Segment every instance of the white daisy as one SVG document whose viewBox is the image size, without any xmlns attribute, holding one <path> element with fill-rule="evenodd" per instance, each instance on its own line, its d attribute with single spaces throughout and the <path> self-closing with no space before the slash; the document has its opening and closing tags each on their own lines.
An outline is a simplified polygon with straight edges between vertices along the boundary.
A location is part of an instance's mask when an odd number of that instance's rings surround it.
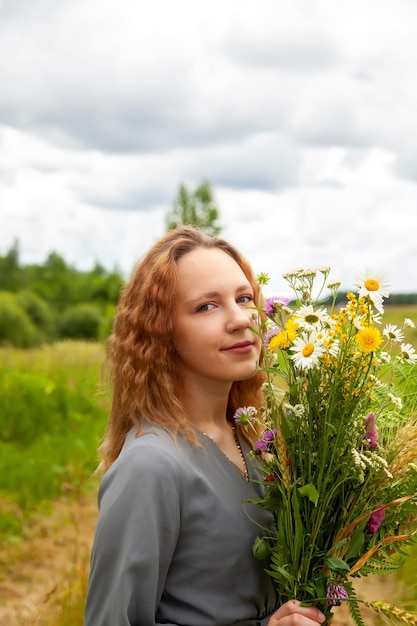
<svg viewBox="0 0 417 626">
<path fill-rule="evenodd" d="M 382 332 L 385 337 L 389 340 L 395 342 L 399 342 L 403 341 L 404 337 L 404 334 L 401 329 L 397 326 L 392 324 L 387 324 L 389 325 L 386 325 Z"/>
<path fill-rule="evenodd" d="M 296 313 L 297 321 L 300 327 L 308 331 L 314 330 L 318 328 L 322 323 L 327 323 L 330 318 L 325 309 L 314 310 L 313 305 L 306 305 L 300 307 Z"/>
<path fill-rule="evenodd" d="M 407 327 L 411 328 L 415 328 L 415 325 L 413 321 L 409 318 L 405 318 L 404 322 L 404 326 Z"/>
<path fill-rule="evenodd" d="M 417 362 L 417 355 L 415 350 L 413 346 L 409 343 L 405 344 L 403 342 L 400 347 L 402 355 L 404 359 L 411 363 L 413 363 Z"/>
<path fill-rule="evenodd" d="M 372 374 L 371 373 L 369 378 L 374 387 L 379 387 L 383 385 L 383 384 L 380 379 L 379 379 L 374 375 Z"/>
<path fill-rule="evenodd" d="M 364 297 L 368 296 L 378 311 L 382 314 L 383 310 L 382 302 L 384 297 L 388 297 L 390 293 L 390 286 L 386 278 L 385 273 L 375 271 L 371 269 L 367 269 L 363 272 L 358 272 L 355 278 L 355 285 L 359 290 L 359 297 Z"/>
<path fill-rule="evenodd" d="M 382 322 L 382 314 L 379 312 L 375 314 L 373 313 L 371 313 L 371 319 L 372 323 L 377 324 L 381 324 Z"/>
<path fill-rule="evenodd" d="M 301 337 L 297 338 L 293 343 L 293 346 L 289 349 L 294 352 L 291 358 L 292 358 L 296 367 L 307 370 L 315 367 L 319 361 L 319 357 L 323 355 L 325 351 L 322 340 L 318 339 L 315 333 L 302 333 Z"/>
<path fill-rule="evenodd" d="M 353 324 L 358 331 L 361 330 L 365 327 L 362 322 L 363 317 L 359 317 L 355 316 L 353 319 Z"/>
<path fill-rule="evenodd" d="M 381 351 L 377 357 L 376 355 L 376 357 L 378 364 L 389 364 L 391 361 L 391 355 L 389 352 L 385 351 Z"/>
<path fill-rule="evenodd" d="M 339 343 L 340 345 L 339 339 L 335 339 L 333 330 L 329 328 L 327 329 L 325 328 L 317 333 L 317 338 L 322 341 L 323 344 L 329 354 L 337 358 L 339 351 Z"/>
</svg>

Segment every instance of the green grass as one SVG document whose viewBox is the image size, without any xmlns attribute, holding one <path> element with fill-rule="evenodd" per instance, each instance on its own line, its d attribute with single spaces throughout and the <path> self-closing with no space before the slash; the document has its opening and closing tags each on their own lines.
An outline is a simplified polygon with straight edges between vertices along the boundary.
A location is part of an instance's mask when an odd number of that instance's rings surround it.
<svg viewBox="0 0 417 626">
<path fill-rule="evenodd" d="M 66 341 L 29 350 L 0 347 L 0 535 L 19 536 L 25 518 L 41 504 L 50 501 L 64 493 L 76 493 L 83 490 L 98 462 L 97 450 L 107 420 L 109 401 L 100 390 L 101 367 L 104 355 L 104 347 L 97 343 Z M 417 306 L 386 306 L 383 322 L 401 325 L 407 316 L 417 325 Z M 406 328 L 405 342 L 417 345 L 417 328 Z"/>
<path fill-rule="evenodd" d="M 2 399 L 0 409 L 0 535 L 19 536 L 26 517 L 41 504 L 50 501 L 64 493 L 80 493 L 86 486 L 98 462 L 97 449 L 101 439 L 107 418 L 108 404 L 104 395 L 99 392 L 100 370 L 103 357 L 103 347 L 98 344 L 75 342 L 64 342 L 29 351 L 6 348 L 0 350 L 0 395 Z"/>
<path fill-rule="evenodd" d="M 97 450 L 103 434 L 109 410 L 109 399 L 100 388 L 101 369 L 104 353 L 103 345 L 93 343 L 68 341 L 29 350 L 0 347 L 0 541 L 20 542 L 26 519 L 35 511 L 48 513 L 55 499 L 72 493 L 75 499 L 92 492 L 91 487 L 96 488 L 96 479 L 91 478 L 98 462 Z M 88 569 L 86 565 L 76 568 L 74 576 L 63 585 L 63 593 L 57 600 L 59 617 L 55 612 L 48 623 L 57 626 L 74 626 L 82 623 L 82 615 Z M 415 547 L 398 575 L 408 588 L 407 607 L 417 611 L 417 577 L 414 564 L 417 552 Z M 401 326 L 406 316 L 417 325 L 417 306 L 386 307 L 383 322 Z M 405 342 L 417 346 L 417 329 L 406 328 Z"/>
<path fill-rule="evenodd" d="M 409 327 L 405 329 L 405 336 L 404 343 L 411 343 L 417 350 L 417 305 L 413 305 L 391 306 L 386 303 L 384 310 L 383 321 L 383 325 L 388 324 L 394 324 L 401 327 L 405 318 L 408 318 L 415 324 L 416 328 L 411 328 Z"/>
<path fill-rule="evenodd" d="M 417 612 L 417 574 L 415 565 L 417 557 L 417 545 L 415 545 L 410 549 L 409 549 L 403 565 L 400 569 L 397 575 L 400 581 L 403 583 L 406 590 L 401 600 L 402 605 L 408 610 Z"/>
</svg>

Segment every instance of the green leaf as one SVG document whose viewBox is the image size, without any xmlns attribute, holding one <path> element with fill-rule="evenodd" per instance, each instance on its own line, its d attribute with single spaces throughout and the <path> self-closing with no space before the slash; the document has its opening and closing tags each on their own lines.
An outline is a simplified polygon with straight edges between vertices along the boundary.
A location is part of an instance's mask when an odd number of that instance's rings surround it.
<svg viewBox="0 0 417 626">
<path fill-rule="evenodd" d="M 271 551 L 270 547 L 267 542 L 262 538 L 258 536 L 255 540 L 252 548 L 253 554 L 255 558 L 260 560 L 265 559 L 269 555 Z"/>
<path fill-rule="evenodd" d="M 346 558 L 354 558 L 359 556 L 362 554 L 362 550 L 365 540 L 365 534 L 361 531 L 359 532 L 355 532 L 352 536 L 346 556 Z"/>
<path fill-rule="evenodd" d="M 295 579 L 284 567 L 280 566 L 275 566 L 274 565 L 273 570 L 265 570 L 267 574 L 271 575 L 275 578 L 278 578 L 273 574 L 278 574 L 281 576 L 290 583 L 294 583 Z"/>
<path fill-rule="evenodd" d="M 340 549 L 341 548 L 346 544 L 347 540 L 347 538 L 344 538 L 331 547 L 331 549 L 330 550 L 326 552 L 326 556 L 331 556 L 335 551 Z"/>
<path fill-rule="evenodd" d="M 330 556 L 325 558 L 325 564 L 329 569 L 334 570 L 344 570 L 349 571 L 350 569 L 349 565 L 344 561 L 338 557 L 334 557 Z"/>
<path fill-rule="evenodd" d="M 297 563 L 299 559 L 304 543 L 304 527 L 302 519 L 300 514 L 298 498 L 297 492 L 294 489 L 291 499 L 291 503 L 293 514 L 293 540 L 291 549 L 292 557 L 292 563 Z"/>
<path fill-rule="evenodd" d="M 303 486 L 297 489 L 302 496 L 306 496 L 316 507 L 319 498 L 319 494 L 317 490 L 313 484 L 309 482 L 309 484 Z"/>
</svg>

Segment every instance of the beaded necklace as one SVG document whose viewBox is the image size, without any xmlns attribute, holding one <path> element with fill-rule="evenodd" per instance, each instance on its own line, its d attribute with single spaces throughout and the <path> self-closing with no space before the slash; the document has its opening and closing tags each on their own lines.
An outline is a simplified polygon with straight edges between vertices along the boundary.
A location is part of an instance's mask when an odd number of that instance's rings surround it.
<svg viewBox="0 0 417 626">
<path fill-rule="evenodd" d="M 236 468 L 246 481 L 246 482 L 250 482 L 250 479 L 246 462 L 240 443 L 238 438 L 237 431 L 235 424 L 231 424 L 234 438 L 237 447 L 242 461 L 242 465 L 243 469 L 231 460 L 221 449 L 213 438 L 205 432 L 202 433 L 212 441 L 229 462 Z"/>
</svg>

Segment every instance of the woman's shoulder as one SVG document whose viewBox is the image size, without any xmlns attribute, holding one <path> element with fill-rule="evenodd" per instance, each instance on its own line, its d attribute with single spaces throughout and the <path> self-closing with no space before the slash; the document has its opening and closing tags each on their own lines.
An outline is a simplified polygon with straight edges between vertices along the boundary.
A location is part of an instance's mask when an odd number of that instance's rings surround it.
<svg viewBox="0 0 417 626">
<path fill-rule="evenodd" d="M 158 425 L 150 425 L 144 424 L 139 431 L 134 426 L 127 434 L 120 454 L 127 454 L 134 450 L 145 450 L 147 449 L 158 450 L 167 454 L 176 454 L 180 451 L 189 447 L 181 435 L 178 435 Z"/>
<path fill-rule="evenodd" d="M 122 467 L 133 467 L 137 470 L 149 470 L 165 472 L 168 469 L 175 472 L 179 471 L 183 465 L 184 461 L 190 461 L 195 453 L 193 446 L 186 441 L 179 435 L 175 435 L 169 432 L 165 429 L 156 425 L 145 425 L 138 434 L 136 428 L 132 428 L 128 433 L 121 451 L 115 462 L 110 469 L 116 470 Z"/>
</svg>

